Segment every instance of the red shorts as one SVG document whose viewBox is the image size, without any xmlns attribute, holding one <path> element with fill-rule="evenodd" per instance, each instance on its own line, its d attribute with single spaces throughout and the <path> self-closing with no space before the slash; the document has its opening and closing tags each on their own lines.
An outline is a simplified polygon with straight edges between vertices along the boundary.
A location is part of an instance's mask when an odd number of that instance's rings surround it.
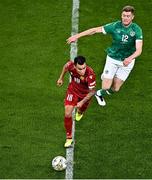
<svg viewBox="0 0 152 180">
<path fill-rule="evenodd" d="M 79 102 L 84 98 L 81 98 L 68 89 L 66 93 L 66 96 L 64 100 L 64 104 L 65 106 L 68 105 L 76 106 L 78 102 Z M 86 110 L 89 105 L 91 101 L 91 99 L 89 100 L 85 103 L 83 105 L 79 110 L 83 112 Z"/>
</svg>

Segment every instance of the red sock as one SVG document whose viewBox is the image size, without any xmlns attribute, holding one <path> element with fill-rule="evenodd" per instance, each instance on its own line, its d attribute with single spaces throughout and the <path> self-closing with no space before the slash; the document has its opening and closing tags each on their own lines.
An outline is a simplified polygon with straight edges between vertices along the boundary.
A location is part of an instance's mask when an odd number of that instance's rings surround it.
<svg viewBox="0 0 152 180">
<path fill-rule="evenodd" d="M 67 117 L 69 118 L 65 117 L 64 120 L 64 124 L 66 131 L 66 137 L 68 138 L 72 138 L 72 117 Z"/>
</svg>

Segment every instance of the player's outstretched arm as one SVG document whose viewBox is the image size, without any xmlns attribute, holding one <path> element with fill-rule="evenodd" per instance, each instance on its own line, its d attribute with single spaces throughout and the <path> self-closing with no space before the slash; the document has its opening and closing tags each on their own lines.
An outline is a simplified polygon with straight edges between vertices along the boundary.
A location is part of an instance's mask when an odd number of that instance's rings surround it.
<svg viewBox="0 0 152 180">
<path fill-rule="evenodd" d="M 101 26 L 99 27 L 92 28 L 77 34 L 72 36 L 67 39 L 67 43 L 69 44 L 76 41 L 77 40 L 81 37 L 95 34 L 96 33 L 101 33 L 102 31 L 102 27 Z"/>
<path fill-rule="evenodd" d="M 67 72 L 66 65 L 64 65 L 61 73 L 58 80 L 57 81 L 57 86 L 62 86 L 64 82 L 64 76 L 66 73 Z"/>
</svg>

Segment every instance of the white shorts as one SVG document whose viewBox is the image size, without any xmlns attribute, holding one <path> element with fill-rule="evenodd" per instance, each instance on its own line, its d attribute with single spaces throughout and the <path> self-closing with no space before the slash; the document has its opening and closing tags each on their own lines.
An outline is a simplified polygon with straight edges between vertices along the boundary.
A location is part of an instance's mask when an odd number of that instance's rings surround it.
<svg viewBox="0 0 152 180">
<path fill-rule="evenodd" d="M 122 61 L 119 61 L 112 58 L 108 56 L 107 55 L 106 60 L 105 66 L 103 72 L 101 76 L 101 79 L 105 78 L 108 79 L 114 79 L 112 78 L 116 77 L 122 80 L 123 81 L 125 81 L 129 75 L 134 66 L 135 62 L 135 58 L 128 66 L 124 66 Z"/>
</svg>

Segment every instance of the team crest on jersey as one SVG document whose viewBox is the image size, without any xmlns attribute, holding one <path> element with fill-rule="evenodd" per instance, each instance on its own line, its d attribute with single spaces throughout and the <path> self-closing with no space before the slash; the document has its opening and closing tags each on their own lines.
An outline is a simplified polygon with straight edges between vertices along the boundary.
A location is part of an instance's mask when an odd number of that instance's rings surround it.
<svg viewBox="0 0 152 180">
<path fill-rule="evenodd" d="M 130 34 L 131 37 L 135 36 L 135 32 L 133 31 L 131 31 Z"/>
<path fill-rule="evenodd" d="M 80 79 L 83 80 L 84 80 L 84 76 L 80 76 Z"/>
</svg>

